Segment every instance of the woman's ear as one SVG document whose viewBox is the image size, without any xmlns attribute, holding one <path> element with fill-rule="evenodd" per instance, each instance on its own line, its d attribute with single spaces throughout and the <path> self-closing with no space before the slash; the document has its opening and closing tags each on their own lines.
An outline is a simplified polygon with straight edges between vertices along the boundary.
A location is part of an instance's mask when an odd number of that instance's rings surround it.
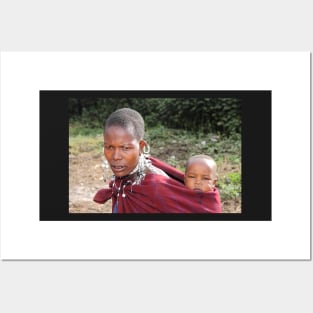
<svg viewBox="0 0 313 313">
<path fill-rule="evenodd" d="M 143 140 L 140 140 L 139 144 L 140 148 L 140 152 L 143 153 L 145 145 L 146 147 L 147 145 L 146 141 L 142 139 Z"/>
</svg>

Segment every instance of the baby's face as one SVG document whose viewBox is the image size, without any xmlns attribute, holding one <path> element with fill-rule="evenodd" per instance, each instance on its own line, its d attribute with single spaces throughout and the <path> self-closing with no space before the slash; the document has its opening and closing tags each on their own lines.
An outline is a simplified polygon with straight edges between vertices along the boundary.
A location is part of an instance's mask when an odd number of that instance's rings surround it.
<svg viewBox="0 0 313 313">
<path fill-rule="evenodd" d="M 191 161 L 186 169 L 185 176 L 185 186 L 190 189 L 197 191 L 207 192 L 212 191 L 215 185 L 216 181 L 216 177 L 215 173 L 212 169 L 210 162 L 210 160 L 202 159 L 196 159 Z"/>
</svg>

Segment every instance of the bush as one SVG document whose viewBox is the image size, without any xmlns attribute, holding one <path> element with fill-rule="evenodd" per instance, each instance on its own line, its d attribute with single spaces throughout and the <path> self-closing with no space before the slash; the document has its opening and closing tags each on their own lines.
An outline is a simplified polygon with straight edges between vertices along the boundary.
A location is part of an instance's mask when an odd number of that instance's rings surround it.
<svg viewBox="0 0 313 313">
<path fill-rule="evenodd" d="M 135 109 L 144 117 L 147 128 L 162 125 L 169 128 L 192 131 L 192 132 L 213 133 L 223 134 L 225 136 L 241 133 L 241 107 L 239 99 L 231 98 L 110 98 L 88 99 L 75 99 L 73 98 L 69 100 L 69 116 L 71 121 L 79 121 L 91 128 L 96 128 L 101 127 L 106 118 L 114 111 L 119 108 L 128 107 Z"/>
<path fill-rule="evenodd" d="M 221 199 L 226 200 L 239 198 L 241 195 L 241 173 L 232 172 L 227 174 L 220 180 L 219 180 L 217 185 L 219 189 Z"/>
</svg>

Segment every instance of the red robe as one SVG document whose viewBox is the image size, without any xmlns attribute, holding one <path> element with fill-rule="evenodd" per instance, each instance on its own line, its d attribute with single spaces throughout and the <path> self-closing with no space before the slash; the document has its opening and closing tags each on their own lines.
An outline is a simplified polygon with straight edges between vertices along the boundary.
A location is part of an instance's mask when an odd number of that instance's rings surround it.
<svg viewBox="0 0 313 313">
<path fill-rule="evenodd" d="M 148 173 L 144 178 L 139 185 L 131 185 L 131 182 L 123 188 L 122 186 L 127 182 L 127 178 L 115 178 L 115 187 L 112 180 L 108 188 L 99 190 L 94 197 L 94 201 L 98 203 L 103 203 L 112 198 L 112 208 L 117 204 L 118 213 L 222 213 L 219 193 L 216 188 L 210 192 L 199 192 L 190 190 L 184 186 L 183 182 L 184 174 L 173 167 L 155 158 L 150 157 L 152 164 L 166 172 L 171 177 L 166 177 L 162 175 Z M 118 192 L 117 187 L 121 186 L 121 190 Z"/>
</svg>

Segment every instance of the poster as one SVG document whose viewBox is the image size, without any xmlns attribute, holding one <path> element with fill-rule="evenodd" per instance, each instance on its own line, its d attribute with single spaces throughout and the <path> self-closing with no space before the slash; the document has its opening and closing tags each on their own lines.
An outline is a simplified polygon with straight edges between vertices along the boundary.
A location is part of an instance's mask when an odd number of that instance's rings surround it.
<svg viewBox="0 0 313 313">
<path fill-rule="evenodd" d="M 310 258 L 310 146 L 310 52 L 304 52 L 99 52 L 2 52 L 1 57 L 1 186 L 1 259 L 118 259 L 189 260 L 304 260 Z M 40 185 L 40 170 L 45 166 L 44 162 L 51 162 L 48 169 L 58 171 L 58 152 L 51 149 L 50 160 L 40 158 L 40 91 L 218 91 L 271 92 L 271 117 L 265 121 L 265 129 L 271 129 L 271 161 L 270 166 L 271 204 L 263 210 L 270 213 L 270 218 L 260 219 L 254 218 L 243 220 L 168 220 L 70 220 L 40 219 L 40 190 L 45 190 L 52 200 L 59 197 L 55 192 L 56 184 Z M 57 126 L 62 127 L 63 119 L 52 116 Z M 254 144 L 262 144 L 262 135 Z M 59 181 L 60 185 L 68 185 L 68 181 Z M 296 166 L 297 179 L 292 178 Z M 263 169 L 264 163 L 258 165 Z"/>
</svg>

